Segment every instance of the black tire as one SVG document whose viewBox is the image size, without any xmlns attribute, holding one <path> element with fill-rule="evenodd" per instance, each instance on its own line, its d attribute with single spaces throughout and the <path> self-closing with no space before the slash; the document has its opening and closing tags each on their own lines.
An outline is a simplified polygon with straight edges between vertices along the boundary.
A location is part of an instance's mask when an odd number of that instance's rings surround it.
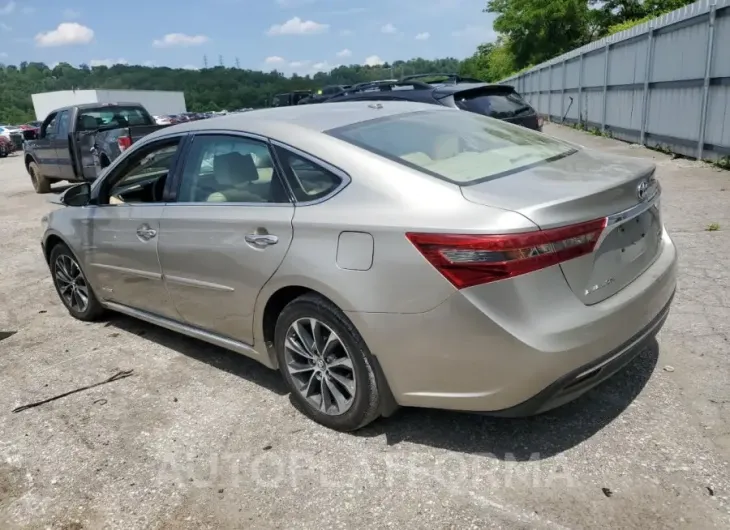
<svg viewBox="0 0 730 530">
<path fill-rule="evenodd" d="M 36 193 L 43 194 L 51 192 L 50 183 L 46 177 L 42 175 L 38 166 L 35 162 L 30 162 L 28 169 L 34 189 Z"/>
<path fill-rule="evenodd" d="M 0 144 L 0 158 L 4 158 L 8 156 L 9 155 L 9 151 L 5 144 L 3 143 L 4 144 Z"/>
<path fill-rule="evenodd" d="M 329 428 L 340 431 L 354 431 L 379 418 L 381 397 L 373 367 L 372 355 L 358 331 L 340 309 L 326 299 L 316 294 L 311 293 L 300 296 L 287 305 L 277 319 L 274 342 L 279 368 L 291 392 L 291 396 L 298 408 L 313 420 Z M 342 341 L 352 361 L 354 378 L 356 384 L 351 406 L 347 411 L 339 415 L 331 415 L 317 409 L 301 394 L 288 370 L 284 343 L 288 330 L 295 321 L 305 318 L 315 318 L 333 330 Z"/>
<path fill-rule="evenodd" d="M 59 297 L 70 314 L 75 318 L 82 321 L 96 321 L 103 315 L 105 311 L 95 295 L 78 260 L 66 245 L 62 243 L 58 243 L 51 251 L 49 263 L 53 283 Z M 75 307 L 71 304 L 62 291 L 63 287 L 62 282 L 59 278 L 59 259 L 69 260 L 77 267 L 86 289 L 88 302 L 85 308 Z"/>
</svg>

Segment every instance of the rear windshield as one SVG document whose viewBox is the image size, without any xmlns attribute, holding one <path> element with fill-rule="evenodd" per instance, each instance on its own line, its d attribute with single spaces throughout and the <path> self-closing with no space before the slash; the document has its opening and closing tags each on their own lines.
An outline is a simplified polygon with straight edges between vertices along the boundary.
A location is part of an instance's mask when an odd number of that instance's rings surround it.
<svg viewBox="0 0 730 530">
<path fill-rule="evenodd" d="M 81 131 L 93 130 L 101 127 L 112 126 L 122 127 L 153 124 L 151 119 L 145 110 L 139 107 L 129 106 L 105 106 L 103 107 L 82 109 L 79 114 L 77 129 Z"/>
<path fill-rule="evenodd" d="M 326 131 L 332 136 L 410 167 L 457 184 L 468 184 L 502 176 L 542 163 L 572 154 L 576 151 L 573 147 L 549 136 L 521 127 L 473 113 L 454 110 L 430 110 L 390 116 Z"/>
<path fill-rule="evenodd" d="M 459 108 L 499 119 L 507 119 L 526 114 L 531 114 L 535 112 L 530 106 L 520 95 L 515 92 L 501 92 L 503 93 L 482 94 L 478 94 L 473 97 L 466 96 L 461 98 L 458 93 L 454 97 L 456 103 Z"/>
</svg>

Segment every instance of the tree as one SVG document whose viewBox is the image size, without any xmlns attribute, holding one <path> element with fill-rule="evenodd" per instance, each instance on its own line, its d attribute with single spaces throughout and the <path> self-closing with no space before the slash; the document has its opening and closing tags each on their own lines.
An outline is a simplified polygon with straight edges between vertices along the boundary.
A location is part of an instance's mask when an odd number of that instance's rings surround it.
<svg viewBox="0 0 730 530">
<path fill-rule="evenodd" d="M 266 107 L 275 94 L 301 89 L 313 90 L 331 84 L 352 84 L 364 81 L 388 78 L 395 75 L 458 71 L 462 62 L 453 58 L 430 60 L 418 58 L 412 60 L 395 62 L 392 73 L 389 65 L 370 67 L 358 65 L 342 66 L 328 72 L 287 77 L 279 71 L 264 72 L 217 66 L 201 71 L 132 65 L 122 65 L 90 67 L 84 64 L 77 68 L 67 63 L 60 63 L 50 70 L 44 63 L 30 62 L 23 63 L 23 72 L 11 64 L 0 70 L 0 123 L 22 124 L 35 118 L 30 94 L 41 92 L 76 89 L 184 90 L 188 110 L 195 111 Z"/>
<path fill-rule="evenodd" d="M 506 38 L 505 45 L 513 55 L 515 68 L 519 69 L 542 62 L 559 54 L 587 43 L 589 39 L 588 24 L 588 2 L 584 0 L 488 0 L 486 11 L 497 15 L 494 24 L 494 29 Z"/>
</svg>

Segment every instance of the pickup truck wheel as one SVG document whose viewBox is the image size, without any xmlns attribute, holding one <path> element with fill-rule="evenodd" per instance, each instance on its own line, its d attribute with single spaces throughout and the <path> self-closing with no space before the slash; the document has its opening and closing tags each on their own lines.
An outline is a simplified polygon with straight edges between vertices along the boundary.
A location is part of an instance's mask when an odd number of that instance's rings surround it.
<svg viewBox="0 0 730 530">
<path fill-rule="evenodd" d="M 38 166 L 35 162 L 31 162 L 28 167 L 29 172 L 34 189 L 38 194 L 48 193 L 51 191 L 49 179 L 42 175 Z"/>
</svg>

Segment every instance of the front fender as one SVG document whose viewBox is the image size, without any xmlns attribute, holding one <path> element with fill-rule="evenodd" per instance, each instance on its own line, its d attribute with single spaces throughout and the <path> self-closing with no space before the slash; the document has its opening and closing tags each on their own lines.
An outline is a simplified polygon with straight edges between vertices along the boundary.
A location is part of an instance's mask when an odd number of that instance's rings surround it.
<svg viewBox="0 0 730 530">
<path fill-rule="evenodd" d="M 24 164 L 26 168 L 26 171 L 29 171 L 29 166 L 31 162 L 33 162 L 40 166 L 38 161 L 37 156 L 32 148 L 28 149 L 27 147 L 24 147 Z"/>
</svg>

